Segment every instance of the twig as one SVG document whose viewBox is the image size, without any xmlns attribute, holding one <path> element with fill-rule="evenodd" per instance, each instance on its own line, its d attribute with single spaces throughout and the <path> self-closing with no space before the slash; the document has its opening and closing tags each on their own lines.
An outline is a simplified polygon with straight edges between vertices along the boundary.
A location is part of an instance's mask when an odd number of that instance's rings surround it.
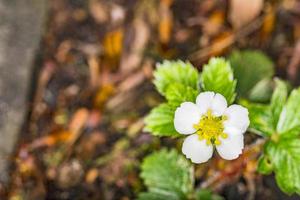
<svg viewBox="0 0 300 200">
<path fill-rule="evenodd" d="M 216 172 L 213 176 L 209 177 L 206 181 L 202 182 L 199 187 L 202 188 L 206 188 L 212 185 L 216 182 L 219 181 L 219 186 L 223 182 L 225 183 L 228 179 L 240 173 L 244 167 L 244 164 L 248 162 L 250 160 L 256 159 L 257 155 L 258 154 L 253 155 L 253 153 L 250 157 L 248 156 L 242 156 L 238 159 L 231 165 L 233 165 L 230 171 L 232 173 L 230 173 L 227 171 L 222 171 Z M 246 155 L 257 148 L 261 148 L 261 146 L 265 143 L 265 139 L 257 139 L 256 141 L 245 148 L 243 155 Z"/>
<path fill-rule="evenodd" d="M 296 44 L 295 48 L 294 49 L 293 55 L 289 64 L 287 68 L 287 72 L 289 79 L 293 81 L 294 82 L 295 82 L 297 78 L 298 68 L 300 64 L 300 39 L 299 39 Z"/>
<path fill-rule="evenodd" d="M 191 60 L 194 61 L 202 61 L 208 57 L 208 56 L 216 54 L 218 52 L 219 52 L 235 43 L 238 39 L 242 38 L 252 33 L 252 32 L 256 30 L 262 25 L 265 15 L 262 15 L 243 28 L 237 31 L 223 40 L 223 41 L 213 44 L 212 45 L 199 50 L 193 53 L 190 57 Z"/>
<path fill-rule="evenodd" d="M 247 200 L 254 200 L 255 198 L 256 189 L 255 184 L 253 177 L 254 176 L 247 176 L 245 177 L 246 181 L 247 184 L 249 189 L 249 193 L 247 197 Z"/>
</svg>

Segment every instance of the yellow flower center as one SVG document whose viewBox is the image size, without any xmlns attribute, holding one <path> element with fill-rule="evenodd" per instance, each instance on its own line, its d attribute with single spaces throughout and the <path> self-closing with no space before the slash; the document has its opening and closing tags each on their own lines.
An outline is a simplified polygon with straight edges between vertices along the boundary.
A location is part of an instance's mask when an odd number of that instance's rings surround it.
<svg viewBox="0 0 300 200">
<path fill-rule="evenodd" d="M 198 131 L 196 133 L 198 134 L 199 138 L 199 140 L 201 140 L 205 139 L 207 144 L 219 145 L 221 144 L 220 137 L 221 137 L 225 139 L 229 136 L 227 134 L 223 132 L 224 130 L 223 122 L 228 119 L 227 118 L 226 116 L 222 116 L 218 117 L 212 115 L 212 111 L 210 110 L 208 110 L 206 114 L 202 116 L 198 124 L 194 124 L 194 128 Z"/>
</svg>

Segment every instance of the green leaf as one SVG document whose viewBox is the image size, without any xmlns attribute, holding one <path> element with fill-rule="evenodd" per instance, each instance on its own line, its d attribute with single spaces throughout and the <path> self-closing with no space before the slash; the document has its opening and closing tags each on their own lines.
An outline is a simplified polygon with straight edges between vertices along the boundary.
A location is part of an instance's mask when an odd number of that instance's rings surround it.
<svg viewBox="0 0 300 200">
<path fill-rule="evenodd" d="M 251 103 L 247 101 L 240 101 L 240 104 L 244 106 L 248 109 L 250 122 L 250 126 L 249 127 L 250 131 L 251 131 L 257 134 L 267 137 L 271 136 L 274 132 L 275 131 L 272 125 L 272 120 L 269 106 L 267 105 L 255 103 Z"/>
<path fill-rule="evenodd" d="M 250 121 L 250 130 L 260 135 L 268 137 L 277 132 L 278 130 L 277 128 L 279 119 L 283 112 L 284 116 L 283 108 L 286 102 L 288 90 L 286 83 L 278 79 L 275 79 L 276 87 L 271 99 L 271 103 L 268 105 L 265 104 L 251 103 L 247 101 L 240 101 L 241 104 L 248 108 Z M 291 135 L 295 135 L 297 129 L 288 130 L 294 134 L 288 133 Z M 295 128 L 300 128 L 300 127 L 292 127 Z"/>
<path fill-rule="evenodd" d="M 300 88 L 296 89 L 294 89 L 291 93 L 288 99 L 286 104 L 283 108 L 279 118 L 279 121 L 277 125 L 277 131 L 279 134 L 283 134 L 283 132 L 286 136 L 293 130 L 299 130 L 300 126 Z"/>
<path fill-rule="evenodd" d="M 264 53 L 260 51 L 250 50 L 245 50 L 243 51 L 233 51 L 229 57 L 230 62 L 234 72 L 234 75 L 237 80 L 237 91 L 239 96 L 247 98 L 249 97 L 249 93 L 261 80 L 266 79 L 270 79 L 274 74 L 274 66 L 272 62 Z"/>
<path fill-rule="evenodd" d="M 270 162 L 269 158 L 266 156 L 261 156 L 259 160 L 257 169 L 259 173 L 266 175 L 270 174 L 273 170 L 273 167 L 271 163 Z"/>
<path fill-rule="evenodd" d="M 141 166 L 141 176 L 144 182 L 148 189 L 151 193 L 160 194 L 164 194 L 171 198 L 169 199 L 176 199 L 183 200 L 188 199 L 189 195 L 193 193 L 194 180 L 193 169 L 192 165 L 185 159 L 185 157 L 178 153 L 174 150 L 169 151 L 165 150 L 161 150 L 161 151 L 154 153 L 149 156 L 145 158 Z"/>
<path fill-rule="evenodd" d="M 223 200 L 224 198 L 218 195 L 212 193 L 210 190 L 206 189 L 201 189 L 197 191 L 196 194 L 196 200 Z"/>
<path fill-rule="evenodd" d="M 269 158 L 274 170 L 275 174 L 276 180 L 280 188 L 285 192 L 289 194 L 295 193 L 300 194 L 300 138 L 293 138 L 291 139 L 281 139 L 277 142 L 270 141 L 266 144 L 265 149 L 265 153 Z"/>
<path fill-rule="evenodd" d="M 296 127 L 290 129 L 284 132 L 280 133 L 280 138 L 293 138 L 299 136 L 300 130 L 300 126 L 296 126 Z"/>
<path fill-rule="evenodd" d="M 273 82 L 271 79 L 267 78 L 260 81 L 249 91 L 249 95 L 248 98 L 250 101 L 264 103 L 268 102 L 271 98 L 273 91 L 273 90 L 272 86 Z"/>
<path fill-rule="evenodd" d="M 179 61 L 165 61 L 162 63 L 157 65 L 157 68 L 154 73 L 154 83 L 156 87 L 156 88 L 164 97 L 166 94 L 166 92 L 169 86 L 175 83 L 177 83 L 181 84 L 185 86 L 188 86 L 196 90 L 200 89 L 199 88 L 199 74 L 197 70 L 193 67 L 191 63 L 187 62 Z"/>
<path fill-rule="evenodd" d="M 202 86 L 204 91 L 211 91 L 222 94 L 227 100 L 229 105 L 230 104 L 234 101 L 236 95 L 235 92 L 236 84 L 236 80 L 234 80 L 233 73 L 229 62 L 228 62 L 223 58 L 211 58 L 208 64 L 204 66 L 203 71 L 201 76 L 201 80 Z"/>
<path fill-rule="evenodd" d="M 145 125 L 145 131 L 149 132 L 154 135 L 161 136 L 172 136 L 177 137 L 181 135 L 176 132 L 176 131 L 174 127 L 174 123 L 173 123 L 176 107 L 169 104 L 163 103 L 157 107 L 153 108 L 146 118 L 144 119 Z"/>
<path fill-rule="evenodd" d="M 158 193 L 152 192 L 143 192 L 138 195 L 138 200 L 181 200 L 175 195 L 174 197 L 174 194 L 166 193 L 161 192 L 163 193 L 156 192 Z"/>
<path fill-rule="evenodd" d="M 286 83 L 283 81 L 279 79 L 275 79 L 276 87 L 271 99 L 270 109 L 271 109 L 272 120 L 274 129 L 275 131 L 279 120 L 280 115 L 284 106 L 285 105 L 288 93 L 288 89 Z"/>
<path fill-rule="evenodd" d="M 178 106 L 183 102 L 189 101 L 194 103 L 199 92 L 197 92 L 199 91 L 188 86 L 183 85 L 183 84 L 176 83 L 169 86 L 166 93 L 166 97 L 168 101 L 168 103 L 174 105 L 174 106 Z"/>
</svg>

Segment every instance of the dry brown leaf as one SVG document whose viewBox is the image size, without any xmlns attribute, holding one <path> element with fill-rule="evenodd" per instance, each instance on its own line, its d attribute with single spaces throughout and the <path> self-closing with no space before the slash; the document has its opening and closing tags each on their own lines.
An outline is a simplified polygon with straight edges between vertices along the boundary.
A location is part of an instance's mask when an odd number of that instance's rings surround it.
<svg viewBox="0 0 300 200">
<path fill-rule="evenodd" d="M 159 12 L 160 18 L 160 20 L 158 24 L 159 38 L 161 43 L 165 44 L 169 43 L 169 42 L 171 38 L 171 34 L 173 27 L 173 15 L 170 9 L 171 4 L 172 6 L 172 1 L 170 0 L 164 0 L 166 1 L 161 1 Z"/>
<path fill-rule="evenodd" d="M 191 55 L 191 59 L 194 60 L 203 61 L 212 56 L 217 56 L 223 53 L 230 45 L 234 43 L 235 39 L 235 37 L 234 33 L 230 32 L 224 32 L 217 37 L 211 42 L 211 46 L 206 47 L 198 51 Z"/>
<path fill-rule="evenodd" d="M 101 109 L 105 106 L 104 105 L 110 96 L 111 97 L 115 92 L 115 87 L 111 84 L 107 83 L 109 84 L 104 84 L 97 92 L 94 98 L 94 106 L 97 108 Z"/>
<path fill-rule="evenodd" d="M 92 129 L 99 125 L 100 121 L 101 123 L 102 117 L 102 116 L 99 110 L 97 109 L 93 109 L 95 110 L 91 110 L 89 116 L 88 121 L 87 119 L 86 125 L 88 128 L 92 128 Z"/>
<path fill-rule="evenodd" d="M 138 86 L 142 83 L 143 83 L 145 79 L 145 75 L 144 75 L 143 71 L 139 71 L 129 76 L 123 81 L 122 82 L 119 87 L 119 91 L 120 91 L 124 92 L 134 88 Z"/>
<path fill-rule="evenodd" d="M 122 27 L 113 31 L 107 33 L 104 38 L 103 43 L 104 48 L 105 52 L 105 55 L 109 57 L 110 58 L 117 58 L 120 56 L 123 44 L 123 35 L 124 35 Z"/>
<path fill-rule="evenodd" d="M 100 61 L 97 56 L 90 56 L 88 59 L 89 70 L 90 74 L 90 83 L 93 88 L 97 87 L 98 85 L 99 75 L 100 65 Z"/>
<path fill-rule="evenodd" d="M 263 0 L 230 0 L 229 16 L 229 20 L 235 29 L 238 29 L 249 23 L 259 15 L 263 7 Z"/>
<path fill-rule="evenodd" d="M 96 22 L 101 23 L 107 22 L 109 18 L 108 8 L 107 5 L 100 1 L 96 0 L 90 0 L 89 3 L 89 11 L 91 15 L 95 20 Z"/>
<path fill-rule="evenodd" d="M 61 63 L 63 63 L 70 59 L 70 53 L 69 55 L 71 48 L 72 50 L 73 44 L 74 43 L 70 40 L 66 40 L 62 42 L 59 46 L 57 50 L 57 52 L 55 56 L 56 60 Z"/>
<path fill-rule="evenodd" d="M 266 9 L 266 15 L 264 17 L 260 36 L 263 41 L 269 38 L 270 34 L 273 32 L 276 21 L 276 18 L 274 9 L 270 6 L 269 5 Z"/>
<path fill-rule="evenodd" d="M 85 181 L 90 184 L 92 184 L 96 179 L 99 175 L 99 173 L 98 169 L 94 168 L 90 169 L 87 173 L 85 177 Z"/>
<path fill-rule="evenodd" d="M 161 0 L 161 4 L 163 4 L 169 7 L 173 4 L 174 0 Z"/>
<path fill-rule="evenodd" d="M 295 82 L 297 80 L 299 69 L 298 71 L 300 64 L 300 38 L 296 43 L 295 45 L 293 54 L 289 64 L 287 68 L 287 71 L 289 79 Z"/>
<path fill-rule="evenodd" d="M 207 178 L 202 184 L 201 182 L 201 187 L 205 188 L 210 187 L 215 188 L 213 189 L 222 188 L 226 184 L 234 182 L 234 180 L 242 175 L 245 171 L 249 175 L 256 172 L 255 167 L 258 166 L 254 163 L 257 162 L 258 156 L 259 156 L 263 145 L 265 141 L 264 139 L 258 139 L 253 143 L 245 147 L 242 154 L 236 159 L 232 161 L 226 161 L 220 157 L 217 157 L 212 160 L 213 163 L 210 166 L 209 170 L 207 174 Z"/>
<path fill-rule="evenodd" d="M 222 54 L 226 48 L 230 46 L 234 41 L 234 34 L 231 32 L 225 32 L 221 34 L 216 38 L 212 41 L 213 46 L 212 44 L 211 52 L 210 56 L 216 56 Z"/>
<path fill-rule="evenodd" d="M 159 38 L 161 42 L 161 43 L 165 44 L 169 43 L 171 36 L 172 29 L 173 25 L 173 21 L 171 15 L 166 12 L 165 11 L 160 22 L 159 23 Z"/>
<path fill-rule="evenodd" d="M 85 159 L 92 159 L 95 154 L 96 150 L 98 149 L 105 144 L 106 140 L 105 133 L 97 131 L 93 132 L 92 132 L 83 136 L 78 145 L 77 151 L 80 158 Z"/>
<path fill-rule="evenodd" d="M 51 134 L 37 139 L 32 142 L 29 147 L 30 147 L 30 150 L 32 150 L 43 147 L 50 147 L 55 145 L 61 142 L 68 142 L 71 138 L 72 133 L 69 131 L 64 130 L 62 131 L 56 131 L 52 133 Z"/>
<path fill-rule="evenodd" d="M 132 138 L 136 137 L 139 132 L 142 131 L 142 130 L 144 126 L 144 121 L 143 119 L 139 119 L 139 120 L 129 126 L 127 130 L 127 133 L 130 138 Z"/>
<path fill-rule="evenodd" d="M 299 40 L 300 38 L 300 20 L 295 20 L 295 21 L 294 25 L 293 23 L 294 29 L 293 33 L 294 37 L 295 40 Z"/>
<path fill-rule="evenodd" d="M 222 10 L 218 10 L 216 11 L 215 11 L 210 15 L 208 19 L 204 24 L 203 30 L 205 34 L 210 35 L 214 35 L 218 33 L 222 25 L 224 24 L 225 16 L 224 12 Z"/>
<path fill-rule="evenodd" d="M 139 66 L 141 62 L 143 57 L 143 53 L 146 46 L 150 37 L 150 31 L 147 23 L 141 19 L 137 18 L 136 18 L 130 26 L 126 35 L 125 41 L 127 41 L 124 48 L 128 49 L 129 50 L 123 52 L 122 55 L 120 65 L 121 73 L 124 74 L 128 74 Z"/>
<path fill-rule="evenodd" d="M 89 111 L 85 108 L 79 108 L 72 117 L 69 124 L 69 129 L 72 133 L 72 136 L 69 141 L 69 144 L 73 144 L 76 141 L 80 134 L 82 129 L 86 123 L 89 116 Z"/>
<path fill-rule="evenodd" d="M 36 125 L 36 123 L 35 123 L 38 117 L 46 110 L 46 106 L 44 106 L 43 99 L 43 94 L 45 93 L 46 87 L 49 82 L 55 73 L 56 69 L 56 65 L 51 61 L 47 61 L 49 62 L 45 62 L 44 66 L 41 70 L 38 81 L 37 86 L 35 93 L 34 100 L 34 105 L 31 117 L 31 125 L 30 129 L 32 130 Z"/>
</svg>

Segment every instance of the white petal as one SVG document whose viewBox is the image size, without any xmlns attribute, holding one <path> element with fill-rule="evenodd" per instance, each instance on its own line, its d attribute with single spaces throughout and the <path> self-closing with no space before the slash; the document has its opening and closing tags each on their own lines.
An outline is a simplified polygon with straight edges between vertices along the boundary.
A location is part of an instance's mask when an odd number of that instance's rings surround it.
<svg viewBox="0 0 300 200">
<path fill-rule="evenodd" d="M 196 134 L 195 134 L 188 136 L 184 141 L 182 146 L 182 150 L 183 154 L 185 154 L 187 158 L 190 158 L 193 163 L 202 163 L 207 161 L 212 157 L 213 151 L 213 147 L 212 145 L 208 145 L 206 144 L 206 140 L 199 140 L 199 136 Z"/>
<path fill-rule="evenodd" d="M 250 123 L 248 115 L 248 110 L 245 108 L 239 105 L 234 104 L 234 105 L 229 106 L 225 111 L 224 115 L 228 117 L 228 119 L 224 122 L 224 126 L 227 127 L 234 127 L 239 129 L 243 132 L 245 132 L 247 129 Z"/>
<path fill-rule="evenodd" d="M 231 126 L 225 126 L 224 129 L 224 133 L 230 134 L 233 135 L 240 135 L 244 133 L 241 129 Z"/>
<path fill-rule="evenodd" d="M 227 132 L 228 136 L 226 139 L 220 138 L 221 144 L 216 146 L 216 148 L 219 154 L 223 159 L 230 160 L 236 159 L 242 152 L 243 147 L 244 149 L 244 138 L 243 134 L 232 134 L 228 133 Z"/>
<path fill-rule="evenodd" d="M 196 103 L 197 105 L 200 109 L 201 114 L 205 114 L 207 111 L 211 106 L 211 102 L 212 102 L 215 95 L 215 93 L 213 92 L 203 92 L 199 94 L 196 99 Z"/>
<path fill-rule="evenodd" d="M 176 109 L 174 119 L 174 126 L 177 132 L 181 133 L 182 134 L 191 134 L 197 131 L 196 130 L 193 126 L 195 124 L 199 123 L 201 116 L 201 114 L 199 108 L 196 104 L 189 102 L 184 102 Z"/>
<path fill-rule="evenodd" d="M 216 93 L 211 103 L 211 107 L 213 115 L 217 116 L 221 116 L 223 114 L 227 107 L 227 102 L 225 98 L 220 94 Z"/>
</svg>

